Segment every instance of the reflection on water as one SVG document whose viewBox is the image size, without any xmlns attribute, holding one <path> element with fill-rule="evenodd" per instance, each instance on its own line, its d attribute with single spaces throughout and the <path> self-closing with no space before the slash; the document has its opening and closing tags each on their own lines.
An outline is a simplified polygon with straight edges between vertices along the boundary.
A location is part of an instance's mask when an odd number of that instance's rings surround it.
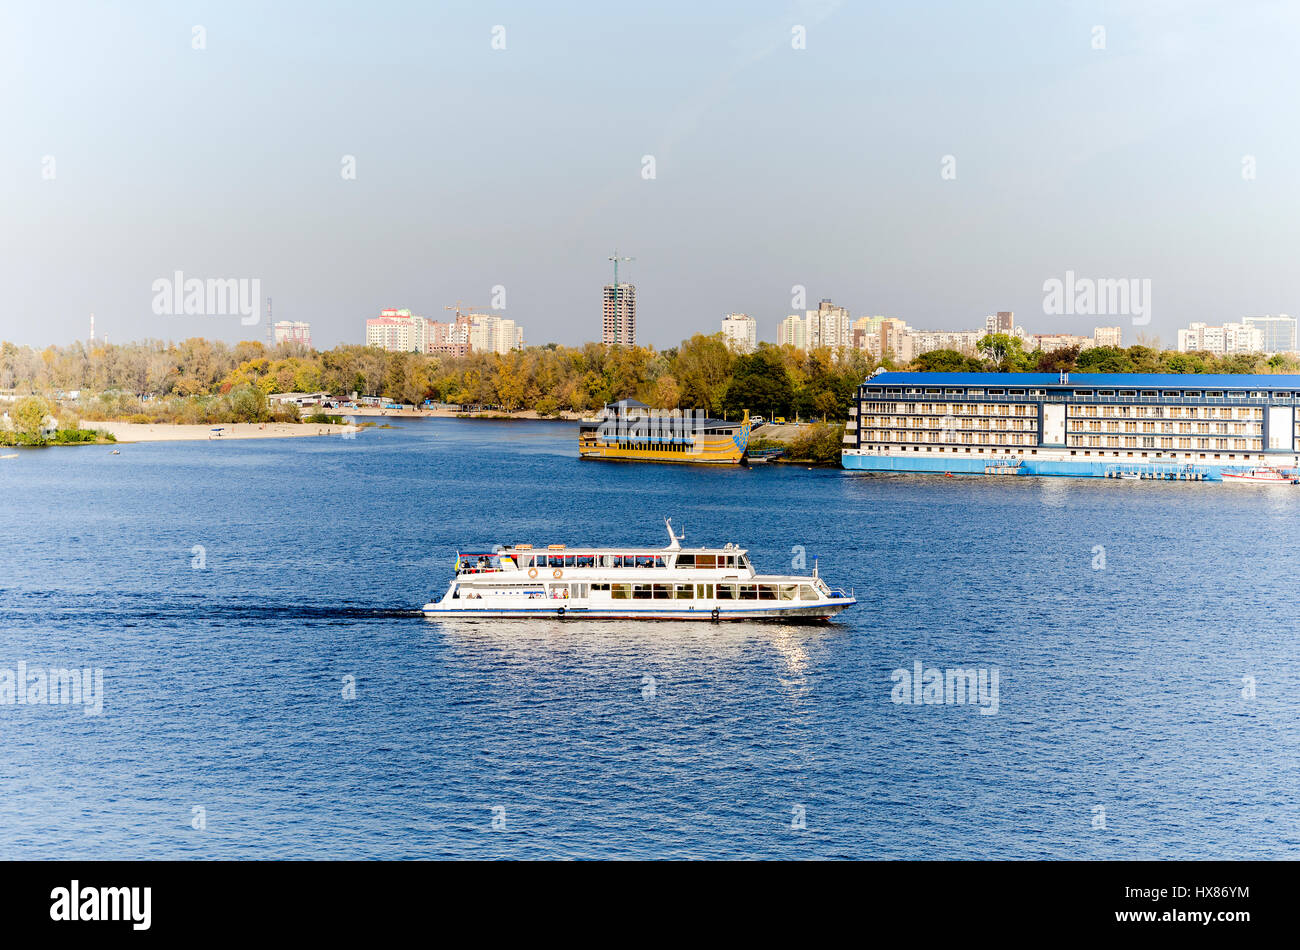
<svg viewBox="0 0 1300 950">
<path fill-rule="evenodd" d="M 787 673 L 802 677 L 809 661 L 804 645 L 845 635 L 837 623 L 799 624 L 685 621 L 608 621 L 543 619 L 511 621 L 433 618 L 425 618 L 429 636 L 437 636 L 453 648 L 487 650 L 541 664 L 562 664 L 575 654 L 602 657 L 649 659 L 670 664 L 690 664 L 705 656 L 711 662 L 736 658 L 756 650 L 766 650 L 781 660 Z"/>
</svg>

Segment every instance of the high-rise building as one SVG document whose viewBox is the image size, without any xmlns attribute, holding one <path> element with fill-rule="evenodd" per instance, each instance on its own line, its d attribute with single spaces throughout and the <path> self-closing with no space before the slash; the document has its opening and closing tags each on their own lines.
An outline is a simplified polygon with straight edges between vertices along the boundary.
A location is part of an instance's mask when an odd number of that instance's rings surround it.
<svg viewBox="0 0 1300 950">
<path fill-rule="evenodd" d="M 912 335 L 905 321 L 895 318 L 885 318 L 880 321 L 877 342 L 874 352 L 877 358 L 882 359 L 888 354 L 896 362 L 903 363 L 910 362 L 915 356 L 912 346 Z"/>
<path fill-rule="evenodd" d="M 1297 351 L 1297 319 L 1285 314 L 1242 317 L 1242 322 L 1247 326 L 1259 329 L 1261 333 L 1261 347 L 1263 352 L 1271 354 L 1276 353 L 1291 353 Z"/>
<path fill-rule="evenodd" d="M 300 343 L 309 348 L 312 346 L 311 340 L 310 323 L 301 321 L 279 321 L 273 324 L 273 340 L 276 345 L 285 342 Z"/>
<path fill-rule="evenodd" d="M 797 314 L 792 314 L 786 318 L 779 324 L 777 341 L 779 345 L 790 345 L 805 352 L 808 348 L 808 330 L 806 320 Z"/>
<path fill-rule="evenodd" d="M 755 319 L 743 313 L 733 313 L 725 316 L 721 323 L 721 330 L 724 340 L 730 349 L 740 353 L 749 353 L 755 351 L 757 344 L 757 325 Z"/>
<path fill-rule="evenodd" d="M 1116 326 L 1114 327 L 1098 327 L 1094 328 L 1093 340 L 1095 346 L 1102 347 L 1120 348 L 1122 345 L 1122 327 Z"/>
<path fill-rule="evenodd" d="M 414 352 L 455 356 L 462 356 L 470 351 L 471 315 L 458 313 L 455 323 L 434 321 L 414 314 L 408 309 L 386 309 L 381 311 L 380 317 L 366 320 L 366 344 L 394 352 Z"/>
<path fill-rule="evenodd" d="M 471 313 L 467 315 L 469 320 L 468 341 L 469 352 L 491 352 L 503 355 L 511 351 L 523 348 L 523 329 L 516 324 L 514 320 L 499 317 L 495 315 Z"/>
<path fill-rule="evenodd" d="M 1183 352 L 1205 351 L 1215 355 L 1225 355 L 1262 352 L 1263 348 L 1263 331 L 1258 327 L 1240 323 L 1228 323 L 1221 326 L 1211 326 L 1194 322 L 1184 329 L 1178 330 L 1178 351 Z"/>
<path fill-rule="evenodd" d="M 605 285 L 603 289 L 603 323 L 602 342 L 606 344 L 636 345 L 636 290 L 634 285 L 620 282 L 616 285 Z"/>
<path fill-rule="evenodd" d="M 414 316 L 409 309 L 383 309 L 378 318 L 366 319 L 366 345 L 378 347 L 388 351 L 399 352 L 423 351 L 427 336 L 425 325 L 428 321 L 421 317 Z"/>
<path fill-rule="evenodd" d="M 985 332 L 1006 334 L 1010 335 L 1014 333 L 1014 312 L 1006 311 L 1000 311 L 995 314 L 988 315 L 985 320 Z"/>
<path fill-rule="evenodd" d="M 828 298 L 819 302 L 818 310 L 807 310 L 802 318 L 797 314 L 787 317 L 780 326 L 778 343 L 792 345 L 806 352 L 821 347 L 839 349 L 853 347 L 853 323 L 847 309 L 833 304 Z"/>
<path fill-rule="evenodd" d="M 910 340 L 911 359 L 928 352 L 939 350 L 950 350 L 972 356 L 976 354 L 977 342 L 984 334 L 977 330 L 934 331 L 918 330 L 907 330 L 906 335 Z"/>
</svg>

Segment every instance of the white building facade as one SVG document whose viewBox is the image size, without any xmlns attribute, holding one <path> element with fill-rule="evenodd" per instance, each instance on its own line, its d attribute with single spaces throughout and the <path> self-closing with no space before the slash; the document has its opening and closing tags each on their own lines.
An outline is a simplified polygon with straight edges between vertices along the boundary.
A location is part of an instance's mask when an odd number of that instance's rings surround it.
<svg viewBox="0 0 1300 950">
<path fill-rule="evenodd" d="M 724 341 L 732 351 L 740 353 L 752 353 L 757 347 L 757 323 L 755 319 L 743 313 L 733 313 L 725 316 L 721 322 L 721 330 Z"/>
<path fill-rule="evenodd" d="M 1208 352 L 1217 356 L 1263 352 L 1263 333 L 1259 327 L 1244 323 L 1229 323 L 1219 326 L 1209 326 L 1203 323 L 1191 323 L 1187 328 L 1178 330 L 1178 351 L 1183 352 Z"/>
</svg>

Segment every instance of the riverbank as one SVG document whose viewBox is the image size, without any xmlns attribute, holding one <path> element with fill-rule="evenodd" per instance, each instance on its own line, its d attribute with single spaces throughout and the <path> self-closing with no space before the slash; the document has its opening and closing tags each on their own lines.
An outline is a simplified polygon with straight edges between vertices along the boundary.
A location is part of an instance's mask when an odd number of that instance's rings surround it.
<svg viewBox="0 0 1300 950">
<path fill-rule="evenodd" d="M 218 426 L 154 423 L 137 423 L 95 420 L 82 422 L 82 429 L 97 429 L 113 435 L 119 443 L 142 442 L 277 438 L 337 435 L 351 428 L 347 425 L 304 423 L 228 423 Z M 214 432 L 215 427 L 220 429 L 220 435 Z"/>
<path fill-rule="evenodd" d="M 465 411 L 443 408 L 421 409 L 383 409 L 372 407 L 323 410 L 329 413 L 347 416 L 367 417 L 414 418 L 466 418 L 500 420 L 577 421 L 584 418 L 585 413 L 569 412 L 560 412 L 549 415 L 544 415 L 533 410 L 506 411 L 502 410 Z"/>
</svg>

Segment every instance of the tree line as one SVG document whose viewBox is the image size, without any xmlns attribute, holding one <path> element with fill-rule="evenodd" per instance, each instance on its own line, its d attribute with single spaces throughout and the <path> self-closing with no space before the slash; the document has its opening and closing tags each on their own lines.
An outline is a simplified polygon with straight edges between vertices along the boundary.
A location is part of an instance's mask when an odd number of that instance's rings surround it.
<svg viewBox="0 0 1300 950">
<path fill-rule="evenodd" d="M 575 347 L 547 344 L 505 354 L 477 353 L 458 357 L 387 351 L 359 345 L 343 345 L 321 352 L 297 344 L 227 343 L 196 338 L 173 344 L 156 341 L 119 345 L 74 344 L 40 350 L 0 343 L 0 392 L 54 394 L 81 391 L 83 402 L 93 396 L 103 417 L 116 418 L 138 413 L 166 421 L 260 421 L 270 417 L 264 396 L 277 392 L 326 392 L 343 399 L 354 393 L 418 405 L 427 401 L 460 405 L 493 406 L 507 411 L 530 409 L 545 415 L 590 411 L 627 396 L 659 409 L 698 409 L 712 415 L 743 412 L 844 420 L 855 389 L 878 365 L 863 353 L 833 354 L 828 348 L 808 353 L 762 343 L 753 354 L 736 354 L 716 335 L 697 334 L 674 348 L 591 344 Z"/>
<path fill-rule="evenodd" d="M 148 341 L 119 345 L 77 343 L 38 350 L 0 342 L 0 391 L 14 395 L 41 394 L 56 398 L 81 390 L 77 411 L 87 418 L 200 423 L 297 419 L 292 406 L 272 410 L 265 397 L 274 392 L 327 392 L 344 400 L 354 393 L 417 405 L 428 401 L 552 414 L 588 411 L 629 396 L 658 409 L 690 409 L 733 418 L 744 410 L 766 415 L 829 420 L 845 420 L 857 386 L 878 368 L 929 371 L 1227 373 L 1298 372 L 1295 356 L 1248 354 L 1228 356 L 1164 351 L 1148 345 L 1026 352 L 1019 337 L 990 333 L 979 341 L 978 356 L 947 350 L 927 352 L 906 364 L 876 359 L 861 351 L 802 350 L 762 343 L 752 353 L 735 354 L 718 335 L 697 334 L 674 348 L 589 344 L 574 348 L 549 343 L 506 354 L 478 353 L 458 357 L 386 351 L 359 345 L 342 345 L 322 352 L 287 342 L 273 347 L 251 340 L 232 345 L 197 337 L 179 342 Z"/>
</svg>

